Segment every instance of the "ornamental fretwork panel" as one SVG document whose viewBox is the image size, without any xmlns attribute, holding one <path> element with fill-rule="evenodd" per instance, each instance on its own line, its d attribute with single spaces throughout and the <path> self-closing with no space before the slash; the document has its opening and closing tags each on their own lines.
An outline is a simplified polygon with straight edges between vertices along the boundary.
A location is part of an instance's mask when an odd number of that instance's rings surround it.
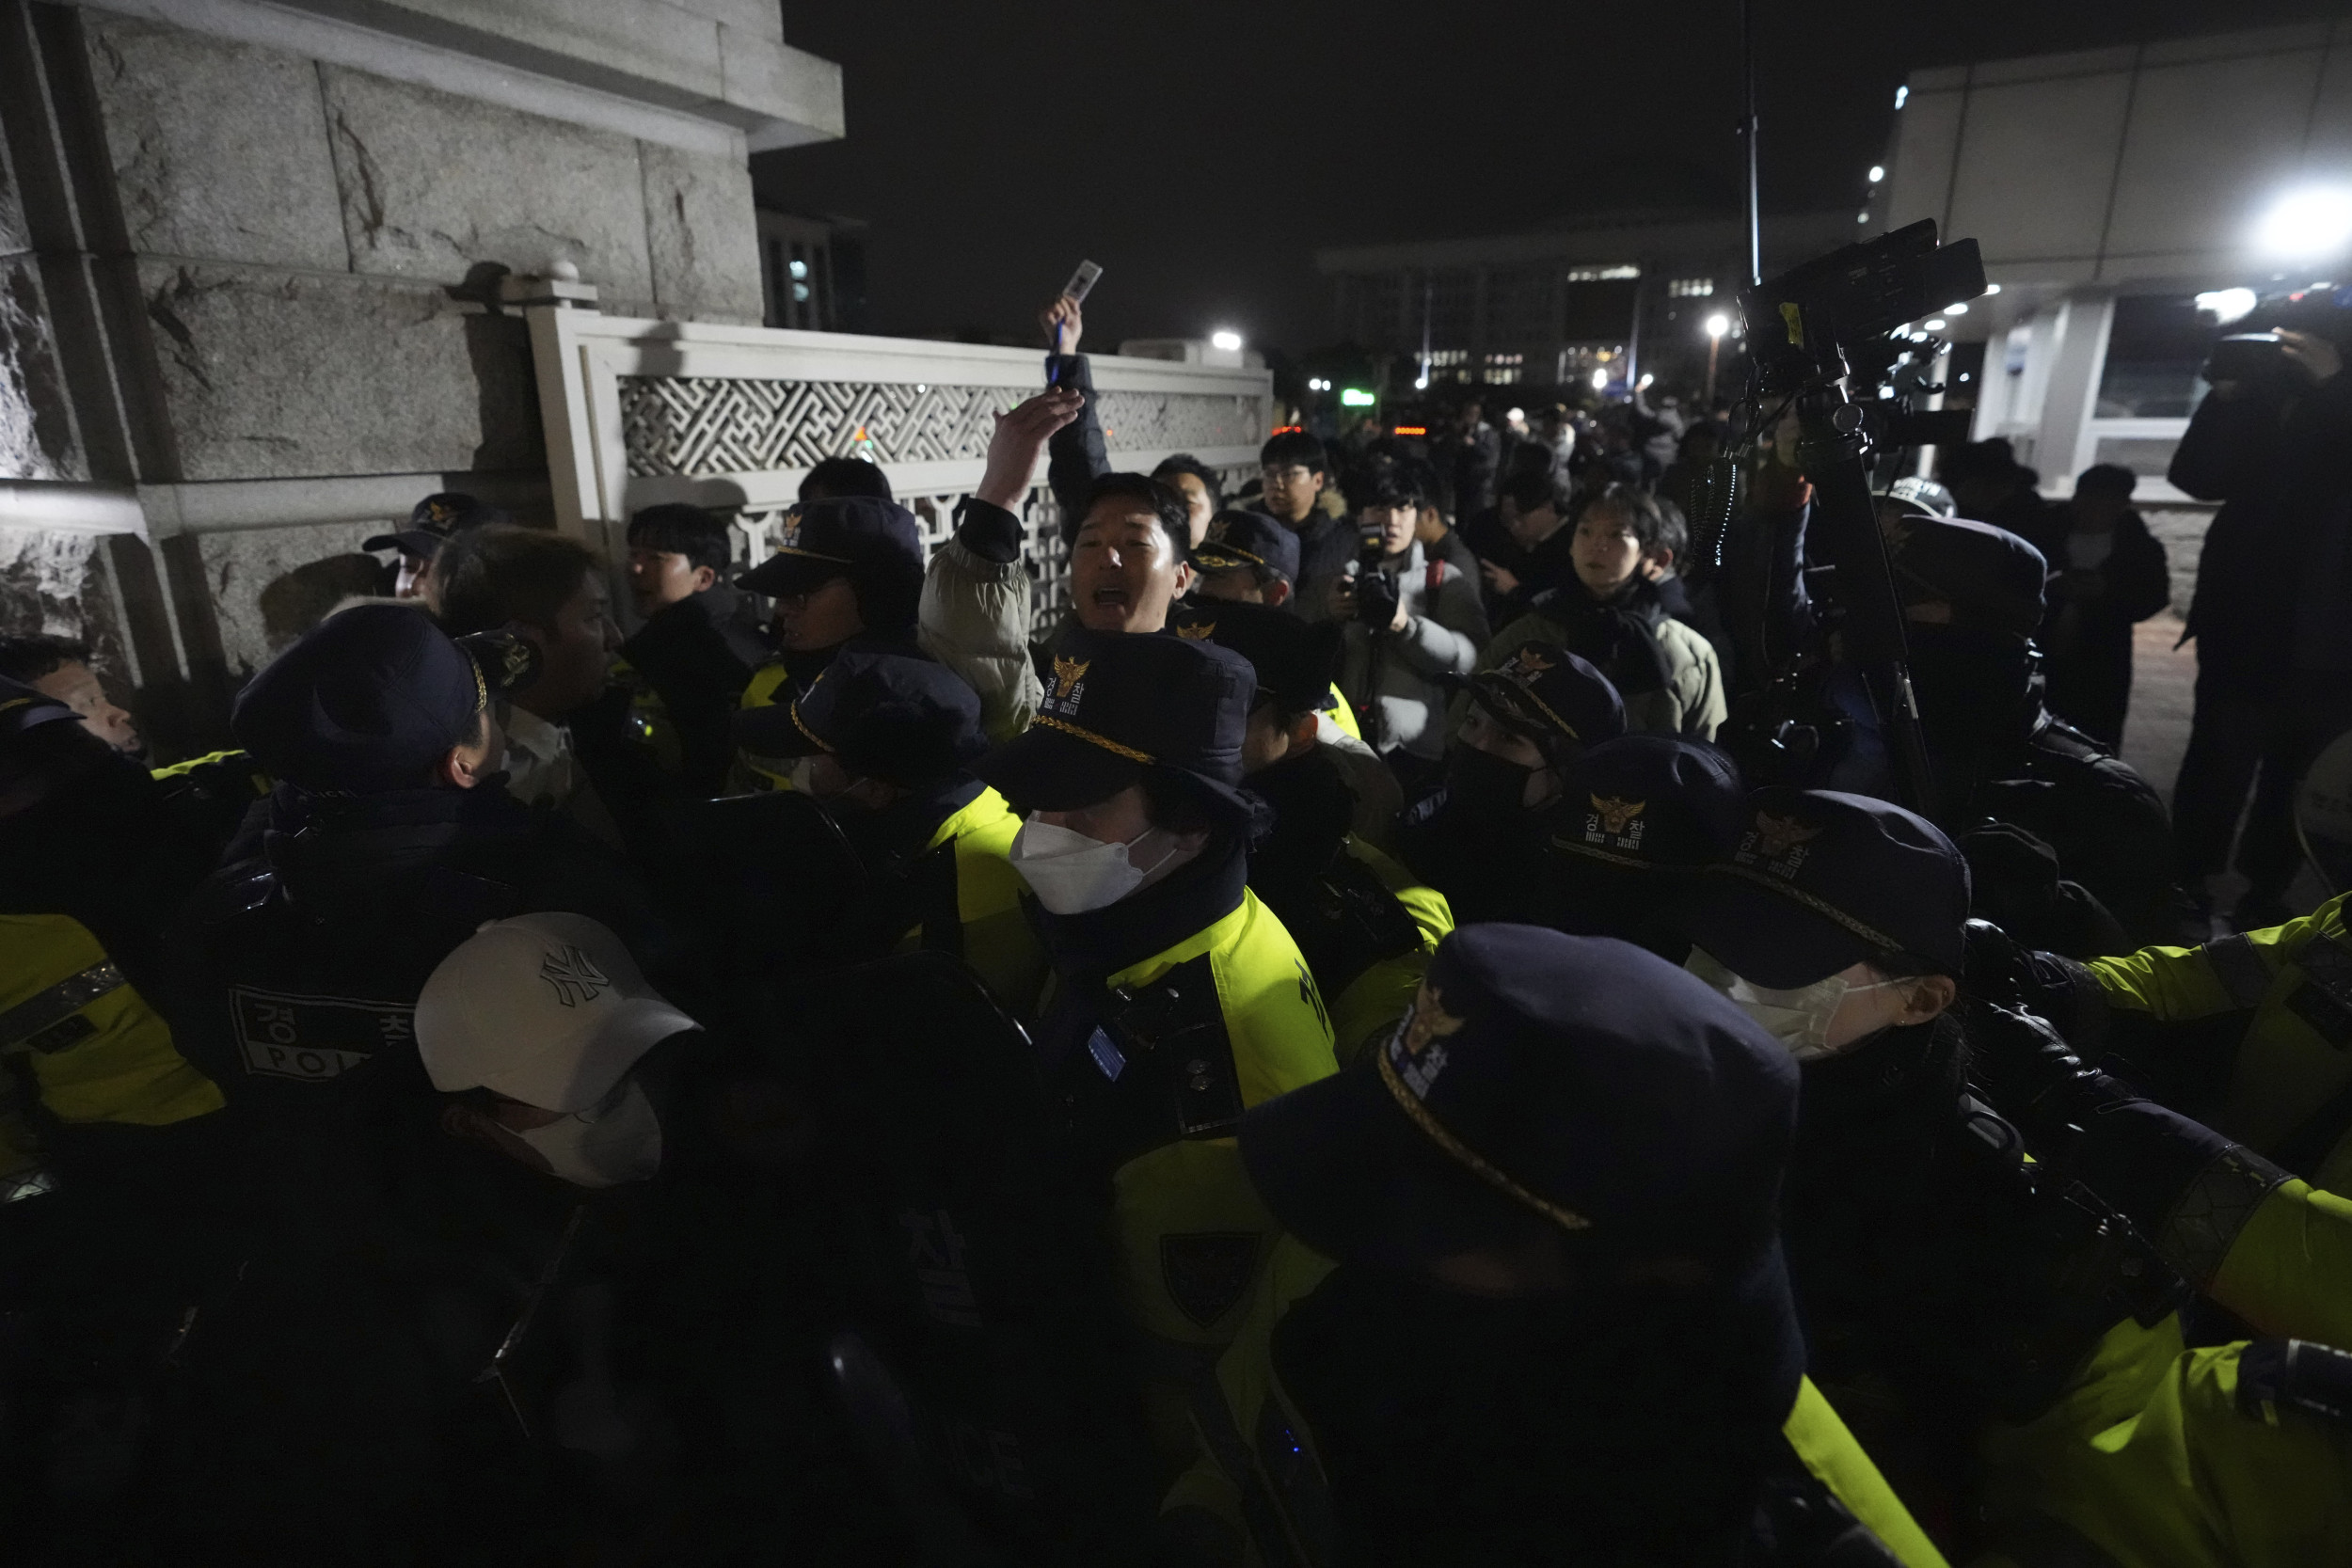
<svg viewBox="0 0 2352 1568">
<path fill-rule="evenodd" d="M 996 418 L 1030 393 L 1023 388 L 700 377 L 621 376 L 618 385 L 628 473 L 640 477 L 696 477 L 806 468 L 826 456 L 858 454 L 884 464 L 982 459 Z M 1218 394 L 1109 391 L 1098 394 L 1098 414 L 1113 449 L 1146 451 L 1256 446 L 1263 437 L 1263 415 L 1256 398 Z"/>
</svg>

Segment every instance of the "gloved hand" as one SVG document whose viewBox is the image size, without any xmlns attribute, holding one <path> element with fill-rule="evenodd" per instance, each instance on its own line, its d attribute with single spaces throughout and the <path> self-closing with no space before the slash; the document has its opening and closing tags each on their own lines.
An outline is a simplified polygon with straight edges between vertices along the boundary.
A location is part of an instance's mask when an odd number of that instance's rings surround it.
<svg viewBox="0 0 2352 1568">
<path fill-rule="evenodd" d="M 2038 1157 L 2047 1158 L 2067 1140 L 2069 1127 L 2082 1127 L 2102 1109 L 2137 1097 L 2124 1085 L 2088 1067 L 2052 1025 L 2033 1014 L 1985 1002 L 1972 1007 L 1967 1017 L 1970 1078 L 1983 1089 L 1996 1109 L 2017 1127 Z M 1984 922 L 1970 922 L 1968 963 L 1975 965 L 1978 927 L 1999 934 Z"/>
<path fill-rule="evenodd" d="M 2105 1029 L 2106 1008 L 2104 990 L 2085 965 L 2057 954 L 2025 948 L 1991 921 L 1972 918 L 1964 927 L 1963 976 L 1969 994 L 2003 1007 L 2023 1009 L 2046 1020 L 2065 1037 L 2092 1050 Z"/>
</svg>

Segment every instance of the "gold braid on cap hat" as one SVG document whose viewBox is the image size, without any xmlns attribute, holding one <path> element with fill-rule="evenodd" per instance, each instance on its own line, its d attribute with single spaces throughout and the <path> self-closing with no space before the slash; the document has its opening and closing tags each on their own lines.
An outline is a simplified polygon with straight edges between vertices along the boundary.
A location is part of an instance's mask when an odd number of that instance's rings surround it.
<svg viewBox="0 0 2352 1568">
<path fill-rule="evenodd" d="M 1719 863 L 1708 869 L 1740 878 L 1793 901 L 1834 923 L 1876 948 L 1892 953 L 1906 952 L 1904 945 L 1840 910 L 1820 897 L 1782 879 L 1773 878 L 1736 862 Z"/>
<path fill-rule="evenodd" d="M 1032 726 L 1042 726 L 1065 733 L 1139 764 L 1155 765 L 1156 759 L 1149 753 L 1123 745 L 1090 730 L 1050 715 L 1038 715 L 1031 720 Z"/>
<path fill-rule="evenodd" d="M 837 749 L 814 732 L 803 721 L 799 711 L 798 701 L 796 700 L 788 705 L 787 712 L 795 727 L 803 735 L 828 753 L 836 753 Z"/>
<path fill-rule="evenodd" d="M 1593 1227 L 1590 1219 L 1538 1196 L 1478 1154 L 1452 1133 L 1399 1077 L 1386 1046 L 1378 1050 L 1376 1068 L 1392 1099 L 1417 1128 L 1449 1157 L 1497 1190 L 1568 1231 L 1581 1231 Z"/>
</svg>

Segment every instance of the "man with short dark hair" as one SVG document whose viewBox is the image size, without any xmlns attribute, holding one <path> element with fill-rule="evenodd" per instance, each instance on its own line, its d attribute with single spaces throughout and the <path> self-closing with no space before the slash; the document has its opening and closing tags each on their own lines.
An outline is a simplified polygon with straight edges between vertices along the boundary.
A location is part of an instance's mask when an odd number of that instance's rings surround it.
<svg viewBox="0 0 2352 1568">
<path fill-rule="evenodd" d="M 880 466 L 864 457 L 828 456 L 814 464 L 799 486 L 798 495 L 801 503 L 862 496 L 885 501 L 896 500 L 887 477 Z"/>
<path fill-rule="evenodd" d="M 536 674 L 513 691 L 501 716 L 508 792 L 525 804 L 543 802 L 569 814 L 584 828 L 617 847 L 623 838 L 613 809 L 627 803 L 604 800 L 580 761 L 570 725 L 607 692 L 612 655 L 620 644 L 602 561 L 580 541 L 550 531 L 495 525 L 471 531 L 436 558 L 443 625 L 453 636 L 510 628 L 537 651 Z"/>
<path fill-rule="evenodd" d="M 0 677 L 15 680 L 67 705 L 91 732 L 119 752 L 136 757 L 146 751 L 143 740 L 130 714 L 111 702 L 93 670 L 88 644 L 60 637 L 31 635 L 0 639 Z"/>
<path fill-rule="evenodd" d="M 1574 580 L 1573 531 L 1566 524 L 1575 512 L 1575 493 L 1567 476 L 1548 471 L 1517 474 L 1503 486 L 1495 508 L 1472 518 L 1466 531 L 1469 544 L 1479 561 L 1486 602 L 1491 623 L 1501 627 L 1532 610 L 1540 597 Z"/>
<path fill-rule="evenodd" d="M 1177 453 L 1164 459 L 1152 470 L 1151 477 L 1169 486 L 1185 499 L 1191 527 L 1191 543 L 1197 548 L 1207 536 L 1212 523 L 1223 507 L 1223 483 L 1216 471 L 1189 453 Z"/>
<path fill-rule="evenodd" d="M 1318 504 L 1332 477 L 1322 441 L 1301 429 L 1277 433 L 1261 448 L 1262 509 L 1298 536 L 1299 562 L 1289 610 L 1307 620 L 1332 619 L 1331 588 L 1343 577 L 1356 553 L 1356 529 L 1345 516 L 1332 516 Z"/>
<path fill-rule="evenodd" d="M 1343 626 L 1341 691 L 1354 708 L 1367 742 L 1391 763 L 1408 788 L 1433 770 L 1444 749 L 1446 682 L 1471 671 L 1489 630 L 1474 586 L 1447 562 L 1426 560 L 1417 533 L 1422 498 L 1407 469 L 1388 465 L 1360 476 L 1356 500 L 1368 535 L 1366 560 L 1330 586 L 1330 615 Z"/>
<path fill-rule="evenodd" d="M 1485 419 L 1482 400 L 1474 395 L 1466 399 L 1454 413 L 1451 435 L 1454 495 L 1457 516 L 1473 516 L 1496 504 L 1496 489 L 1502 463 L 1502 436 Z"/>
<path fill-rule="evenodd" d="M 734 753 L 730 721 L 753 671 L 771 655 L 753 597 L 723 578 L 731 561 L 731 531 L 722 519 L 699 507 L 672 502 L 640 510 L 628 529 L 628 580 L 643 626 L 622 643 L 614 675 L 632 687 L 631 728 L 690 795 L 707 797 L 722 792 Z"/>
</svg>

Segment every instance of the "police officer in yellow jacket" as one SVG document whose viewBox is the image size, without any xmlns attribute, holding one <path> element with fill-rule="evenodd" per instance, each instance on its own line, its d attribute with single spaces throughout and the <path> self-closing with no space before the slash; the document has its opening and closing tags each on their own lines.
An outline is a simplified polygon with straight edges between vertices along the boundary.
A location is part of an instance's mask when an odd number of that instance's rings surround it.
<svg viewBox="0 0 2352 1568">
<path fill-rule="evenodd" d="M 1942 1563 L 1803 1376 L 1804 1348 L 1775 1233 L 1778 1176 L 1794 1125 L 1795 1070 L 1785 1051 L 1735 1007 L 1687 974 L 1627 943 L 1495 924 L 1457 931 L 1440 947 L 1406 1020 L 1350 1069 L 1251 1112 L 1240 1138 L 1252 1180 L 1295 1239 L 1269 1271 L 1251 1321 L 1263 1353 L 1237 1344 L 1195 1408 L 1209 1462 L 1179 1481 L 1162 1516 L 1171 1554 L 1203 1561 L 1616 1561 L 1714 1563 L 1836 1561 Z"/>
<path fill-rule="evenodd" d="M 2050 1020 L 2083 1055 L 2108 1062 L 2154 1099 L 2229 1135 L 2319 1188 L 2352 1194 L 2352 941 L 2340 895 L 2308 915 L 2267 929 L 2237 933 L 2191 948 L 2151 946 L 2127 955 L 2079 962 L 2051 954 L 2019 952 L 1988 927 L 1972 932 L 1971 961 L 1994 987 L 2015 986 L 2017 998 Z"/>
<path fill-rule="evenodd" d="M 161 933 L 164 921 L 206 871 L 210 844 L 168 806 L 145 770 L 83 727 L 68 705 L 17 683 L 0 679 L 0 1308 L 11 1324 L 0 1364 L 0 1400 L 12 1449 L 39 1462 L 0 1465 L 0 1509 L 20 1554 L 44 1556 L 45 1489 L 96 1502 L 111 1497 L 135 1472 L 141 1431 L 156 1411 L 151 1396 L 183 1323 L 235 1259 L 228 1243 L 229 1130 L 218 1087 L 183 1056 L 170 1020 L 180 999 Z"/>
<path fill-rule="evenodd" d="M 1123 1295 L 1145 1341 L 1154 1434 L 1171 1456 L 1186 1449 L 1180 1379 L 1203 1366 L 1235 1333 L 1249 1288 L 1268 1259 L 1277 1227 L 1242 1170 L 1232 1133 L 1245 1109 L 1334 1070 L 1327 1010 L 1296 943 L 1246 885 L 1245 835 L 1256 805 L 1242 790 L 1242 739 L 1256 681 L 1241 657 L 1205 641 L 1073 630 L 1058 649 L 1032 727 L 980 762 L 976 771 L 1025 816 L 1009 856 L 1035 898 L 1037 923 L 1055 972 L 1054 995 L 1037 1029 L 1038 1047 L 1090 1181 L 1100 1181 Z"/>
<path fill-rule="evenodd" d="M 999 795 L 973 775 L 970 766 L 986 749 L 977 697 L 962 679 L 941 663 L 901 652 L 852 643 L 803 692 L 787 703 L 741 711 L 735 731 L 745 752 L 789 762 L 791 786 L 822 804 L 841 828 L 871 879 L 833 932 L 834 950 L 852 959 L 914 946 L 952 953 L 974 970 L 1010 1014 L 1032 1017 L 1047 970 L 1043 951 L 1020 905 L 1023 884 L 1007 859 L 1020 824 Z"/>
<path fill-rule="evenodd" d="M 1343 1064 L 1402 1016 L 1437 945 L 1454 925 L 1445 898 L 1349 829 L 1362 804 L 1320 736 L 1316 706 L 1339 657 L 1336 628 L 1258 605 L 1213 601 L 1186 604 L 1171 613 L 1170 624 L 1181 638 L 1214 641 L 1250 660 L 1258 684 L 1242 746 L 1248 787 L 1273 807 L 1274 826 L 1250 850 L 1250 886 L 1297 941 L 1330 1012 L 1336 1050 Z"/>
<path fill-rule="evenodd" d="M 2044 1160 L 2064 1160 L 2072 1176 L 2110 1200 L 2189 1282 L 2266 1338 L 2185 1349 L 2178 1319 L 2137 1331 L 2121 1324 L 2060 1406 L 2019 1429 L 1990 1434 L 1988 1508 L 1995 1532 L 2020 1562 L 2086 1541 L 2128 1568 L 2196 1568 L 2223 1563 L 2261 1568 L 2343 1559 L 2352 1547 L 2352 1354 L 2336 1348 L 2352 1340 L 2352 1202 L 2309 1186 L 2251 1151 L 2087 1065 L 2039 1018 L 1992 1011 L 1976 1026 L 1979 1077 Z"/>
</svg>

